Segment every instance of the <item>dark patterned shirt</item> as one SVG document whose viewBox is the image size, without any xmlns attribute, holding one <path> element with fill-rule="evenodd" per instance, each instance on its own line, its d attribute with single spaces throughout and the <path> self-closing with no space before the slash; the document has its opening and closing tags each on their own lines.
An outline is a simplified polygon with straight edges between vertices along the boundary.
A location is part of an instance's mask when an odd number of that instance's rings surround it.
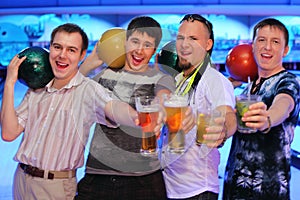
<svg viewBox="0 0 300 200">
<path fill-rule="evenodd" d="M 283 93 L 290 95 L 294 100 L 295 106 L 289 117 L 282 123 L 276 126 L 272 127 L 269 133 L 265 134 L 259 131 L 252 134 L 244 134 L 236 132 L 232 139 L 232 144 L 229 156 L 224 179 L 224 184 L 223 199 L 230 200 L 240 199 L 255 200 L 272 200 L 279 199 L 286 200 L 290 199 L 290 191 L 289 187 L 290 177 L 290 157 L 291 143 L 293 139 L 294 129 L 297 124 L 299 113 L 299 109 L 300 83 L 298 78 L 293 74 L 284 70 L 266 79 L 265 78 L 254 93 L 259 95 L 269 109 L 276 95 Z"/>
</svg>

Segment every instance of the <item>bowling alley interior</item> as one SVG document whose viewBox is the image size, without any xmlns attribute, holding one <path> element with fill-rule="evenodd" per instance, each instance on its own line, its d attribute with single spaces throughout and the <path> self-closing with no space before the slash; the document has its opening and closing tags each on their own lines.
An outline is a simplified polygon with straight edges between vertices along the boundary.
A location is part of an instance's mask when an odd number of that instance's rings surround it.
<svg viewBox="0 0 300 200">
<path fill-rule="evenodd" d="M 132 18 L 141 15 L 147 15 L 152 17 L 160 23 L 163 30 L 162 40 L 158 48 L 157 53 L 164 51 L 166 46 L 174 43 L 181 18 L 188 13 L 195 13 L 200 14 L 212 22 L 215 37 L 215 41 L 212 56 L 212 60 L 218 70 L 228 77 L 232 76 L 227 58 L 234 49 L 243 45 L 247 46 L 237 51 L 238 55 L 250 56 L 247 47 L 251 47 L 252 33 L 253 26 L 262 19 L 268 17 L 273 17 L 284 23 L 289 31 L 289 53 L 284 59 L 283 67 L 300 77 L 300 0 L 254 0 L 250 1 L 236 0 L 187 0 L 183 1 L 175 0 L 92 0 L 85 1 L 79 0 L 23 0 L 19 1 L 1 0 L 0 9 L 0 68 L 1 72 L 0 97 L 1 102 L 6 73 L 6 68 L 13 56 L 28 47 L 36 46 L 49 49 L 51 31 L 57 26 L 67 22 L 75 23 L 82 27 L 89 37 L 88 55 L 92 50 L 105 31 L 116 27 L 125 29 Z M 13 158 L 22 139 L 22 134 L 17 139 L 12 142 L 6 142 L 0 139 L 0 200 L 13 200 L 12 185 L 15 170 L 18 164 Z M 300 130 L 299 121 L 295 131 L 294 139 L 291 145 L 291 190 L 290 195 L 292 200 L 300 199 Z M 219 167 L 220 190 L 219 199 L 221 199 L 224 173 L 231 143 L 230 137 L 223 147 L 219 149 L 221 154 L 221 161 Z M 15 88 L 15 106 L 19 104 L 28 88 L 26 84 L 18 81 Z M 240 93 L 247 85 L 247 80 L 243 79 L 243 83 L 234 89 L 235 94 Z M 240 74 L 251 67 L 250 74 L 254 63 L 250 61 L 240 68 Z M 77 172 L 77 181 L 83 177 L 85 168 L 83 165 Z M 166 71 L 174 72 L 173 68 L 166 63 L 161 67 Z M 176 54 L 175 45 L 167 49 L 172 53 Z M 85 153 L 85 158 L 87 157 L 90 141 L 89 139 Z M 156 59 L 152 57 L 151 62 L 153 65 Z M 93 132 L 93 126 L 90 132 L 90 140 Z"/>
</svg>

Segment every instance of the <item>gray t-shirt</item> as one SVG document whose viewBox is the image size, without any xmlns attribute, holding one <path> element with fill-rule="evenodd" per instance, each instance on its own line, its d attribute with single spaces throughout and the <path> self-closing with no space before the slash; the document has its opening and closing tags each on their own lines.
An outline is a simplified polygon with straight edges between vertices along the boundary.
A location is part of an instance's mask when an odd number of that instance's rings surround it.
<svg viewBox="0 0 300 200">
<path fill-rule="evenodd" d="M 96 125 L 92 141 L 86 167 L 86 173 L 95 174 L 125 175 L 134 176 L 139 176 L 149 174 L 160 169 L 160 164 L 158 158 L 154 157 L 145 157 L 140 154 L 141 142 L 141 129 L 122 125 L 117 128 L 113 128 L 97 124 Z M 153 68 L 149 67 L 146 72 L 130 72 L 123 69 L 116 70 L 108 68 L 94 78 L 98 82 L 105 87 L 113 99 L 118 99 L 128 103 L 135 109 L 134 97 L 138 95 L 154 95 L 162 89 L 167 89 L 171 91 L 175 91 L 175 83 L 173 77 L 163 73 Z"/>
</svg>

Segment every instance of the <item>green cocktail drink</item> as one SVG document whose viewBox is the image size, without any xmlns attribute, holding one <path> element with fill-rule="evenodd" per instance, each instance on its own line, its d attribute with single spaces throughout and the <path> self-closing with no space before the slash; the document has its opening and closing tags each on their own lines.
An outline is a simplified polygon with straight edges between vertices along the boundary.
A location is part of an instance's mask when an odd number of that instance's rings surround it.
<svg viewBox="0 0 300 200">
<path fill-rule="evenodd" d="M 246 126 L 245 121 L 244 123 L 241 119 L 243 116 L 248 110 L 250 105 L 256 103 L 258 98 L 258 96 L 256 95 L 240 95 L 236 96 L 236 105 L 237 125 L 238 131 L 242 133 L 252 133 L 257 131 L 256 129 Z"/>
</svg>

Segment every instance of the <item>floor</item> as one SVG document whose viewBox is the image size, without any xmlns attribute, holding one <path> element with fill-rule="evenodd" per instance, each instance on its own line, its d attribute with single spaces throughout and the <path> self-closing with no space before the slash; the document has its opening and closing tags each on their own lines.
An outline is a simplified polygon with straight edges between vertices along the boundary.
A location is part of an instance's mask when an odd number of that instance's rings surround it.
<svg viewBox="0 0 300 200">
<path fill-rule="evenodd" d="M 14 156 L 19 145 L 21 137 L 11 143 L 5 142 L 0 139 L 0 196 L 0 200 L 12 200 L 12 188 L 13 176 L 17 163 L 13 160 L 13 156 Z M 291 200 L 298 200 L 300 196 L 300 170 L 294 167 L 291 168 L 292 173 L 291 184 Z M 231 141 L 229 139 L 224 146 L 224 147 L 220 149 L 221 153 L 221 163 L 219 167 L 220 182 L 220 186 L 222 189 L 222 178 L 224 173 L 224 169 L 226 164 L 230 146 Z M 19 83 L 16 86 L 17 89 L 16 92 L 15 104 L 18 105 L 22 98 L 26 90 L 25 86 Z M 297 126 L 294 141 L 292 144 L 292 148 L 300 152 L 300 126 Z M 84 172 L 84 168 L 80 168 L 77 173 L 78 180 L 83 177 Z M 87 151 L 85 154 L 87 155 Z"/>
</svg>

